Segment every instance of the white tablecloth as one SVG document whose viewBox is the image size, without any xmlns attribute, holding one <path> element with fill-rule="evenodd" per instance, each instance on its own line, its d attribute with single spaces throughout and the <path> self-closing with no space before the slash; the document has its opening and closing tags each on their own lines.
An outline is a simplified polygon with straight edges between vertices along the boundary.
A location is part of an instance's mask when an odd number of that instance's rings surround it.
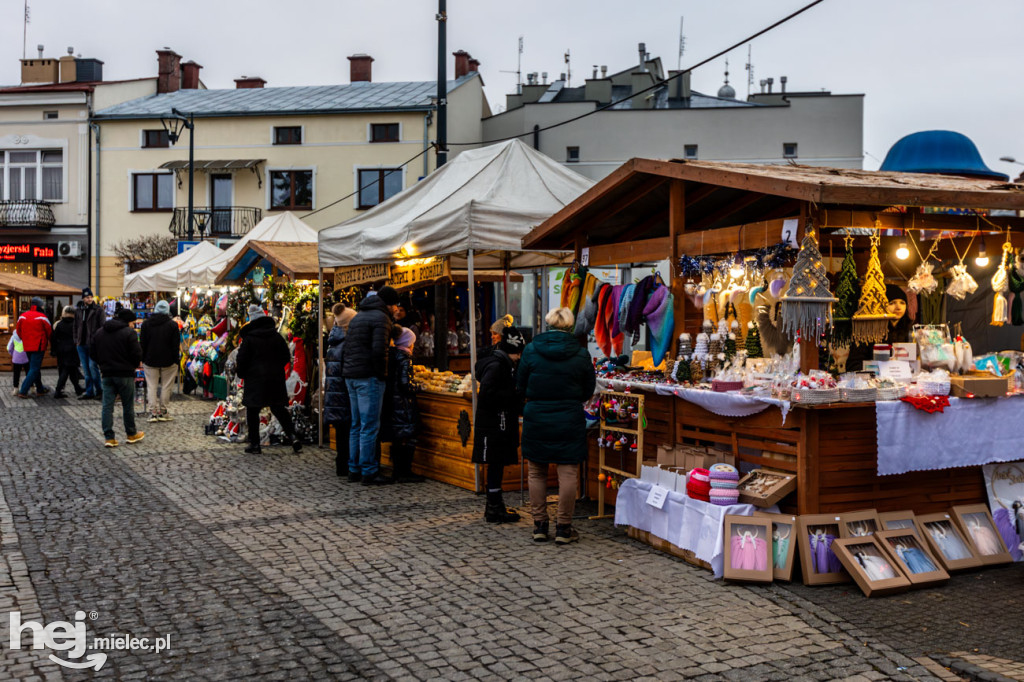
<svg viewBox="0 0 1024 682">
<path fill-rule="evenodd" d="M 658 509 L 645 502 L 653 484 L 637 479 L 626 479 L 617 491 L 614 525 L 627 525 L 642 531 L 646 531 L 679 547 L 693 552 L 700 559 L 710 564 L 716 577 L 722 577 L 724 569 L 724 516 L 728 514 L 749 516 L 756 510 L 755 506 L 744 504 L 720 506 L 689 498 L 684 494 L 669 492 L 663 509 Z M 765 511 L 778 511 L 774 508 Z"/>
<path fill-rule="evenodd" d="M 753 396 L 732 392 L 719 393 L 709 390 L 688 388 L 673 384 L 641 383 L 633 383 L 616 379 L 597 378 L 597 390 L 609 390 L 622 391 L 628 388 L 635 391 L 653 392 L 659 395 L 672 395 L 697 405 L 717 415 L 732 417 L 744 417 L 759 413 L 772 406 L 779 407 L 784 425 L 791 406 L 791 402 L 765 396 Z"/>
<path fill-rule="evenodd" d="M 881 401 L 876 403 L 877 449 L 877 475 L 899 474 L 909 472 L 981 465 L 988 463 L 1020 460 L 1024 454 L 1021 426 L 1024 416 L 1024 400 L 1015 397 L 979 399 L 962 399 L 951 397 L 949 406 L 941 413 L 927 413 L 901 401 Z"/>
</svg>

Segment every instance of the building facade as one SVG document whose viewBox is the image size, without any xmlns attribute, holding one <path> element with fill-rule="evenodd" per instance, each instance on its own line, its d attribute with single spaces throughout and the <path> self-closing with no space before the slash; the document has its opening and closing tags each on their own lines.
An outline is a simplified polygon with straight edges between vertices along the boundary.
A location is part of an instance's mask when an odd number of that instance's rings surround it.
<svg viewBox="0 0 1024 682">
<path fill-rule="evenodd" d="M 99 246 L 96 256 L 97 286 L 102 295 L 119 295 L 125 268 L 118 266 L 111 247 L 127 238 L 174 235 L 178 240 L 208 238 L 223 244 L 239 239 L 263 217 L 282 211 L 293 211 L 316 229 L 334 225 L 372 207 L 425 176 L 436 167 L 432 144 L 436 137 L 436 82 L 372 82 L 372 56 L 354 55 L 349 58 L 351 84 L 301 87 L 267 87 L 262 78 L 238 78 L 235 89 L 209 90 L 171 83 L 166 91 L 99 110 L 93 118 L 100 131 L 96 232 Z M 456 53 L 455 79 L 448 82 L 448 128 L 480 140 L 482 118 L 490 114 L 475 65 L 464 53 Z M 188 228 L 189 135 L 194 135 L 193 205 L 195 216 L 191 235 Z M 175 111 L 192 120 L 193 129 L 179 129 L 176 142 L 171 140 L 178 122 L 167 119 Z M 160 52 L 161 71 L 177 72 L 177 54 Z"/>
<path fill-rule="evenodd" d="M 643 59 L 639 65 L 608 76 L 606 67 L 596 68 L 582 86 L 568 88 L 564 77 L 548 84 L 532 73 L 520 92 L 507 96 L 506 111 L 483 120 L 483 132 L 488 141 L 518 134 L 542 152 L 595 180 L 604 177 L 631 157 L 680 158 L 772 164 L 794 162 L 811 165 L 861 169 L 863 157 L 863 95 L 834 95 L 828 92 L 785 92 L 786 78 L 780 78 L 781 92 L 762 91 L 740 101 L 727 80 L 715 97 L 691 90 L 688 72 L 665 84 L 656 85 L 666 77 L 659 58 L 650 59 L 640 48 Z M 618 103 L 564 126 L 543 131 L 548 126 Z M 669 70 L 668 78 L 680 73 Z"/>
</svg>

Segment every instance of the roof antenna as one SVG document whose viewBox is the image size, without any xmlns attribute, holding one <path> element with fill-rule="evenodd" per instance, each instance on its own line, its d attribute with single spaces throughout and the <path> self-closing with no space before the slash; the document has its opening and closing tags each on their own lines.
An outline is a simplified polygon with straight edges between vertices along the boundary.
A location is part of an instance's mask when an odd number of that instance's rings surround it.
<svg viewBox="0 0 1024 682">
<path fill-rule="evenodd" d="M 516 94 L 522 94 L 522 81 L 521 62 L 524 49 L 524 41 L 523 36 L 519 36 L 518 41 L 518 48 L 517 69 L 514 71 L 500 70 L 501 73 L 514 73 L 517 77 Z"/>
<path fill-rule="evenodd" d="M 682 58 L 684 54 L 685 46 L 685 37 L 683 31 L 683 27 L 684 19 L 681 15 L 680 19 L 679 42 L 677 65 L 677 70 L 681 70 L 681 66 Z"/>
<path fill-rule="evenodd" d="M 570 55 L 570 51 L 571 50 L 567 49 L 564 55 L 564 61 L 566 65 L 567 70 L 566 87 L 571 87 L 571 74 Z"/>
<path fill-rule="evenodd" d="M 30 23 L 30 11 L 28 3 L 28 0 L 25 0 L 24 4 L 23 23 L 23 59 L 26 59 L 27 41 L 27 24 Z"/>
<path fill-rule="evenodd" d="M 747 71 L 747 97 L 749 99 L 754 83 L 754 67 L 752 63 L 752 45 L 748 44 L 748 58 L 745 67 Z"/>
</svg>

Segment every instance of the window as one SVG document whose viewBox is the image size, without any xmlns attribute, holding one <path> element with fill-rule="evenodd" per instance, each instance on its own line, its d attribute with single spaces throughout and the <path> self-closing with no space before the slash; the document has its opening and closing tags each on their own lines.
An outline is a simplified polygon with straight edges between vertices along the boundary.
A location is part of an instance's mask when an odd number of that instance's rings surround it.
<svg viewBox="0 0 1024 682">
<path fill-rule="evenodd" d="M 274 127 L 274 144 L 279 145 L 302 144 L 302 126 L 288 126 L 286 127 Z"/>
<path fill-rule="evenodd" d="M 43 111 L 43 120 L 54 120 L 58 119 L 58 111 Z"/>
<path fill-rule="evenodd" d="M 684 147 L 684 159 L 698 159 L 698 144 L 685 144 Z"/>
<path fill-rule="evenodd" d="M 362 169 L 358 171 L 359 198 L 358 207 L 364 209 L 373 207 L 401 191 L 403 183 L 403 170 L 399 168 L 383 168 L 381 169 Z"/>
<path fill-rule="evenodd" d="M 133 175 L 133 211 L 143 212 L 148 211 L 169 211 L 173 209 L 173 173 L 138 173 Z"/>
<path fill-rule="evenodd" d="M 789 143 L 783 143 L 783 154 L 784 158 L 797 158 L 797 151 L 798 145 L 794 142 Z"/>
<path fill-rule="evenodd" d="M 566 163 L 575 163 L 579 162 L 580 156 L 580 151 L 578 146 L 570 146 L 566 148 Z"/>
<path fill-rule="evenodd" d="M 387 124 L 371 124 L 371 133 L 370 142 L 399 142 L 399 123 L 389 123 Z"/>
<path fill-rule="evenodd" d="M 143 142 L 142 146 L 145 148 L 166 148 L 170 146 L 168 132 L 165 130 L 161 129 L 159 130 L 143 130 Z"/>
<path fill-rule="evenodd" d="M 5 152 L 0 151 L 0 200 L 26 200 L 63 201 L 63 152 L 59 150 L 21 150 Z M 6 174 L 7 182 L 2 181 Z"/>
<path fill-rule="evenodd" d="M 312 208 L 313 185 L 313 174 L 311 170 L 302 171 L 270 171 L 270 180 L 271 210 L 308 210 Z"/>
</svg>

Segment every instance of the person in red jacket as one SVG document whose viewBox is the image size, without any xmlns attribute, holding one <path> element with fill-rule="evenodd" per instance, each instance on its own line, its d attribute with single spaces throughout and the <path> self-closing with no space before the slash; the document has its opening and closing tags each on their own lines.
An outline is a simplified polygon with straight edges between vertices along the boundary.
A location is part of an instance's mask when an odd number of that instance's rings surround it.
<svg viewBox="0 0 1024 682">
<path fill-rule="evenodd" d="M 16 327 L 17 332 L 24 345 L 24 349 L 29 359 L 29 368 L 18 394 L 20 398 L 29 398 L 28 390 L 34 383 L 36 387 L 36 396 L 41 396 L 47 393 L 48 389 L 43 385 L 41 377 L 41 367 L 44 356 L 52 331 L 51 323 L 44 312 L 44 303 L 42 299 L 35 297 L 31 299 L 30 308 L 19 317 Z"/>
</svg>

